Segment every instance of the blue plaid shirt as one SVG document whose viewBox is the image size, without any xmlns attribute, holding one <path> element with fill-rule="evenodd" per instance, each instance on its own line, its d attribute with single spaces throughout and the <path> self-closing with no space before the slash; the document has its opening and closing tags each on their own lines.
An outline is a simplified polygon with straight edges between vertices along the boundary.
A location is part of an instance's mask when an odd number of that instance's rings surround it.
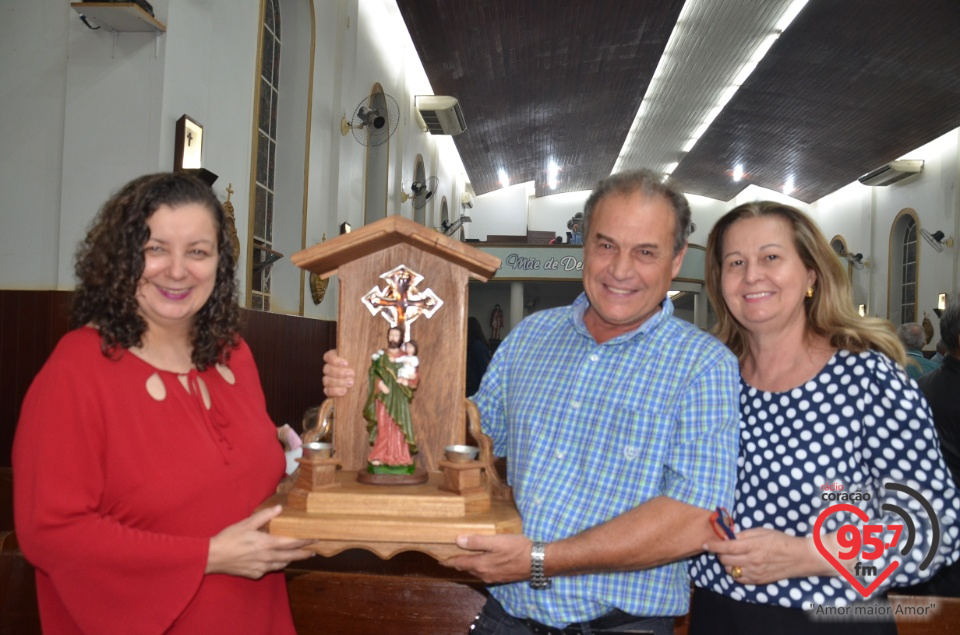
<svg viewBox="0 0 960 635">
<path fill-rule="evenodd" d="M 534 313 L 518 325 L 497 351 L 474 399 L 481 413 L 484 431 L 493 439 L 495 454 L 508 457 L 508 476 L 522 518 L 524 535 L 534 540 L 553 541 L 568 537 L 611 519 L 659 495 L 707 509 L 732 505 L 738 447 L 738 368 L 735 358 L 717 339 L 672 316 L 673 304 L 666 298 L 660 311 L 635 330 L 598 345 L 582 321 L 589 302 L 583 293 L 571 306 Z M 557 626 L 593 619 L 616 607 L 637 616 L 666 616 L 686 614 L 691 586 L 684 561 L 640 571 L 555 577 L 549 590 L 532 590 L 526 581 L 494 586 L 489 590 L 510 614 Z"/>
</svg>

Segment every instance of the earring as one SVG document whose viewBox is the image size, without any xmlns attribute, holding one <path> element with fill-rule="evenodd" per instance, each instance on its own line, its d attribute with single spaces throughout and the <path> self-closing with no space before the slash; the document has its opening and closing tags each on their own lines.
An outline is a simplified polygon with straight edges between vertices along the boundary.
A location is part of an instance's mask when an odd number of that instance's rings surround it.
<svg viewBox="0 0 960 635">
<path fill-rule="evenodd" d="M 814 295 L 814 290 L 812 286 L 809 286 L 806 292 L 806 297 L 811 299 Z"/>
</svg>

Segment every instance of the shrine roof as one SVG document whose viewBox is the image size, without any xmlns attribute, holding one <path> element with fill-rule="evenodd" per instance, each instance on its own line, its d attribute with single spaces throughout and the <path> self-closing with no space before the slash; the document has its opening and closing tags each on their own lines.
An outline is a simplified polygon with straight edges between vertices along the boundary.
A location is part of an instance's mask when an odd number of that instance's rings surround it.
<svg viewBox="0 0 960 635">
<path fill-rule="evenodd" d="M 465 268 L 472 277 L 485 281 L 490 279 L 500 267 L 500 259 L 400 215 L 392 215 L 368 225 L 300 251 L 291 256 L 291 262 L 298 267 L 326 278 L 335 274 L 341 265 L 375 253 L 400 243 L 406 243 L 416 248 L 444 259 L 453 265 Z"/>
</svg>

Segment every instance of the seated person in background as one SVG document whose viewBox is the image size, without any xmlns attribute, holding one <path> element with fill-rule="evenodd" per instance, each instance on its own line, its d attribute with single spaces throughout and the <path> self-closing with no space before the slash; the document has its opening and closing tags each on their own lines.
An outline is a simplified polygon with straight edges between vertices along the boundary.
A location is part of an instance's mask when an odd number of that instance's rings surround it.
<svg viewBox="0 0 960 635">
<path fill-rule="evenodd" d="M 960 482 L 960 400 L 957 396 L 960 392 L 960 295 L 953 294 L 940 319 L 940 342 L 947 349 L 942 366 L 925 374 L 916 381 L 930 406 L 939 437 L 941 451 L 956 483 Z M 942 570 L 926 583 L 901 591 L 908 594 L 960 597 L 960 560 Z"/>
<path fill-rule="evenodd" d="M 741 205 L 720 218 L 707 239 L 705 283 L 718 320 L 714 332 L 738 357 L 740 364 L 740 449 L 733 519 L 740 530 L 732 540 L 711 539 L 690 567 L 695 587 L 689 635 L 897 634 L 892 615 L 835 621 L 812 618 L 818 608 L 844 606 L 864 598 L 819 551 L 811 534 L 822 511 L 834 504 L 825 500 L 823 487 L 839 483 L 845 491 L 870 493 L 870 500 L 851 500 L 876 525 L 903 525 L 902 517 L 881 506 L 890 503 L 908 511 L 916 524 L 916 545 L 904 556 L 899 555 L 902 542 L 869 563 L 882 572 L 894 556 L 902 563 L 870 598 L 882 598 L 887 588 L 919 582 L 958 557 L 960 498 L 937 446 L 936 433 L 925 400 L 903 371 L 904 353 L 888 322 L 855 314 L 849 278 L 815 223 L 797 209 L 769 201 Z M 823 521 L 822 544 L 853 572 L 858 559 L 839 559 L 838 529 L 849 523 L 860 529 L 865 521 L 848 511 L 833 511 Z M 918 490 L 939 513 L 940 541 L 930 567 L 921 572 L 918 566 L 932 548 L 932 521 L 916 499 L 884 487 L 890 481 Z M 891 543 L 893 531 L 884 532 L 882 541 Z"/>
<path fill-rule="evenodd" d="M 584 239 L 583 294 L 570 306 L 537 312 L 523 320 L 500 345 L 474 399 L 497 456 L 507 456 L 508 476 L 522 520 L 524 535 L 460 536 L 457 545 L 476 554 L 453 557 L 447 564 L 476 575 L 489 585 L 491 596 L 471 630 L 473 635 L 542 633 L 572 625 L 579 632 L 637 631 L 673 635 L 674 617 L 687 613 L 690 590 L 684 559 L 699 552 L 712 532 L 708 519 L 715 507 L 732 502 L 737 442 L 736 361 L 717 340 L 675 316 L 667 293 L 685 255 L 690 212 L 686 198 L 649 171 L 614 174 L 602 181 L 586 202 L 582 223 Z M 323 383 L 328 396 L 342 396 L 353 382 L 354 372 L 333 351 L 326 353 Z"/>
<path fill-rule="evenodd" d="M 927 359 L 921 351 L 926 342 L 926 337 L 920 324 L 915 322 L 901 324 L 897 329 L 897 335 L 906 350 L 907 358 L 906 371 L 911 378 L 916 379 L 937 367 L 935 363 Z"/>
<path fill-rule="evenodd" d="M 147 175 L 131 181 L 103 206 L 78 251 L 73 314 L 75 329 L 64 336 L 34 380 L 24 401 L 13 447 L 16 534 L 26 558 L 35 566 L 41 622 L 46 635 L 93 633 L 97 635 L 231 633 L 258 635 L 295 635 L 283 570 L 287 563 L 314 555 L 303 548 L 311 541 L 269 535 L 259 530 L 282 510 L 279 506 L 253 511 L 274 492 L 286 469 L 277 430 L 267 413 L 255 363 L 245 342 L 239 337 L 233 250 L 222 207 L 209 186 L 184 173 Z"/>
<path fill-rule="evenodd" d="M 948 348 L 945 343 L 942 337 L 938 341 L 936 347 L 936 351 L 935 355 L 930 360 L 939 367 L 942 366 L 944 360 L 948 352 Z"/>
<path fill-rule="evenodd" d="M 479 321 L 476 317 L 469 317 L 467 329 L 467 358 L 466 381 L 466 396 L 471 396 L 479 390 L 480 384 L 489 364 L 492 354 L 489 343 Z"/>
</svg>

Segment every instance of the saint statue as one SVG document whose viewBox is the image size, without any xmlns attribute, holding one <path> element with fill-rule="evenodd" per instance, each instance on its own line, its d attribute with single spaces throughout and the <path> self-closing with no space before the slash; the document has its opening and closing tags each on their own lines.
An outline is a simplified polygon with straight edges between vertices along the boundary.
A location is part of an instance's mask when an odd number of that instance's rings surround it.
<svg viewBox="0 0 960 635">
<path fill-rule="evenodd" d="M 496 340 L 500 340 L 500 331 L 504 324 L 504 319 L 503 312 L 499 304 L 496 304 L 492 312 L 491 317 L 492 339 Z"/>
<path fill-rule="evenodd" d="M 410 405 L 419 381 L 417 349 L 415 341 L 403 342 L 403 330 L 392 325 L 388 331 L 388 344 L 386 350 L 381 350 L 374 354 L 369 370 L 369 382 L 368 397 L 363 411 L 372 448 L 368 457 L 368 472 L 374 474 L 414 474 L 416 466 L 413 457 L 417 452 L 410 412 Z"/>
</svg>

